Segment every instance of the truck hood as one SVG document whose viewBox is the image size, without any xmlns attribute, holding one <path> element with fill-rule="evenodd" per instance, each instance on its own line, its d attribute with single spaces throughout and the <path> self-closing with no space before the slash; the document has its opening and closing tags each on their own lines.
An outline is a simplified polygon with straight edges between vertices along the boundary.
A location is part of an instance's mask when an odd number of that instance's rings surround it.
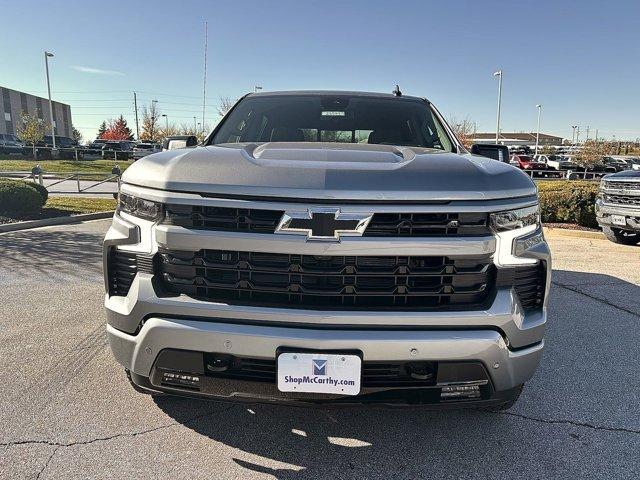
<svg viewBox="0 0 640 480">
<path fill-rule="evenodd" d="M 488 158 L 466 154 L 462 155 L 423 148 L 360 144 L 270 142 L 262 144 L 233 144 L 180 149 L 149 155 L 131 165 L 123 175 L 123 181 L 129 184 L 162 190 L 197 193 L 209 196 L 257 196 L 287 198 L 390 201 L 485 200 L 531 196 L 536 194 L 536 187 L 529 177 L 512 166 Z"/>
</svg>

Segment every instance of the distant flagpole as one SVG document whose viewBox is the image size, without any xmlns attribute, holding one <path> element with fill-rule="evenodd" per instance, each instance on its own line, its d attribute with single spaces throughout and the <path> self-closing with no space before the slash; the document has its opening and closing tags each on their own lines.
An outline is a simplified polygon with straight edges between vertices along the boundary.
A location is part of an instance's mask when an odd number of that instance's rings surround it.
<svg viewBox="0 0 640 480">
<path fill-rule="evenodd" d="M 206 99 L 206 86 L 207 64 L 207 53 L 208 31 L 208 23 L 206 20 L 205 23 L 204 50 L 204 64 L 203 87 L 203 95 L 202 118 L 202 133 L 203 139 L 205 134 L 205 121 Z"/>
</svg>

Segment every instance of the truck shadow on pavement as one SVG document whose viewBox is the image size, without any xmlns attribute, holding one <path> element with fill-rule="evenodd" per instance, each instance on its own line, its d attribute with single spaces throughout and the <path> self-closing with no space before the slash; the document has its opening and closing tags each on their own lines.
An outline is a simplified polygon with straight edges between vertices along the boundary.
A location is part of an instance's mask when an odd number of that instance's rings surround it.
<svg viewBox="0 0 640 480">
<path fill-rule="evenodd" d="M 157 406 L 181 425 L 234 449 L 228 455 L 235 464 L 251 471 L 246 477 L 271 475 L 279 479 L 359 478 L 515 478 L 533 474 L 537 478 L 578 476 L 582 472 L 604 475 L 615 465 L 609 452 L 614 451 L 620 467 L 631 467 L 640 444 L 639 427 L 640 409 L 634 392 L 640 390 L 640 381 L 635 367 L 623 368 L 630 358 L 640 358 L 640 346 L 635 339 L 640 318 L 640 286 L 607 275 L 556 270 L 550 298 L 545 354 L 538 372 L 527 384 L 519 403 L 509 411 L 496 413 L 473 410 L 430 410 L 422 408 L 346 407 L 292 407 L 262 404 L 257 405 L 233 404 L 165 397 L 155 397 Z M 612 322 L 619 335 L 613 340 L 611 334 Z M 211 449 L 220 449 L 219 443 L 212 443 Z"/>
<path fill-rule="evenodd" d="M 28 271 L 45 274 L 49 276 L 86 277 L 102 273 L 102 262 L 101 258 L 103 233 L 87 233 L 72 231 L 42 229 L 7 233 L 0 236 L 0 256 L 3 268 L 9 270 L 15 269 L 17 275 L 23 275 Z M 68 268 L 71 263 L 76 268 Z"/>
</svg>

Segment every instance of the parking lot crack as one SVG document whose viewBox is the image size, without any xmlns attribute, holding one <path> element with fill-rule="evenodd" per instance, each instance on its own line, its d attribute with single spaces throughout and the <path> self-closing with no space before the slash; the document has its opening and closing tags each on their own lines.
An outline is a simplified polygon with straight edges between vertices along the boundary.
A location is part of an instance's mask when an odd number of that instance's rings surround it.
<svg viewBox="0 0 640 480">
<path fill-rule="evenodd" d="M 576 286 L 567 284 L 560 283 L 556 281 L 552 281 L 553 285 L 560 287 L 585 296 L 600 303 L 614 308 L 637 317 L 640 317 L 640 314 L 632 310 L 616 304 L 609 301 L 588 293 L 581 290 Z"/>
<path fill-rule="evenodd" d="M 88 445 L 99 442 L 104 442 L 119 438 L 131 438 L 140 436 L 166 429 L 187 424 L 208 417 L 214 413 L 205 413 L 180 421 L 173 422 L 144 430 L 133 432 L 120 433 L 108 436 L 98 437 L 92 439 L 70 442 L 66 443 L 43 439 L 44 440 L 19 440 L 0 443 L 0 446 L 9 447 L 24 445 L 47 445 L 59 448 Z"/>
<path fill-rule="evenodd" d="M 571 420 L 548 419 L 544 418 L 528 416 L 523 414 L 514 413 L 512 412 L 504 411 L 498 413 L 501 415 L 505 415 L 519 418 L 539 423 L 542 423 L 552 425 L 569 425 L 587 428 L 594 430 L 623 433 L 640 434 L 640 430 L 621 427 L 613 427 L 600 425 L 596 425 L 586 422 L 582 422 Z"/>
</svg>

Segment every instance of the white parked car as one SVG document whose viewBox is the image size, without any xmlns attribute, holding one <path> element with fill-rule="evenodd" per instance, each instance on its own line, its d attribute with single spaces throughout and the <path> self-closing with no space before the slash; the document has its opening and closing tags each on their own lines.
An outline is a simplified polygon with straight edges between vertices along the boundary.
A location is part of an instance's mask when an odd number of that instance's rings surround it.
<svg viewBox="0 0 640 480">
<path fill-rule="evenodd" d="M 161 151 L 162 149 L 161 145 L 153 143 L 139 143 L 134 146 L 133 150 L 133 154 L 134 160 L 136 160 L 151 154 L 156 153 Z"/>
</svg>

